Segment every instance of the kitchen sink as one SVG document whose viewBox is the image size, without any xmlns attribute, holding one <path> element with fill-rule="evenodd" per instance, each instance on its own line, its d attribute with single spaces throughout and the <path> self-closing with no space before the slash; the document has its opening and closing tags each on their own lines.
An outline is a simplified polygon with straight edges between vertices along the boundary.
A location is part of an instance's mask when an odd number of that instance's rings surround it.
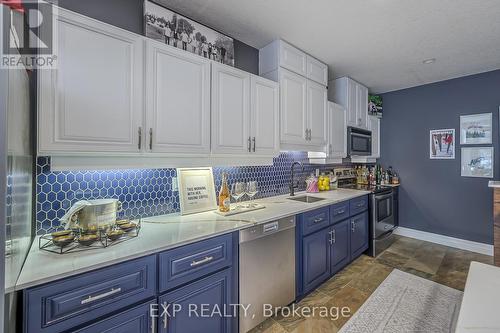
<svg viewBox="0 0 500 333">
<path fill-rule="evenodd" d="M 324 198 L 319 198 L 311 196 L 306 195 L 304 196 L 293 197 L 287 198 L 290 200 L 307 203 L 312 203 L 320 201 L 325 200 Z"/>
</svg>

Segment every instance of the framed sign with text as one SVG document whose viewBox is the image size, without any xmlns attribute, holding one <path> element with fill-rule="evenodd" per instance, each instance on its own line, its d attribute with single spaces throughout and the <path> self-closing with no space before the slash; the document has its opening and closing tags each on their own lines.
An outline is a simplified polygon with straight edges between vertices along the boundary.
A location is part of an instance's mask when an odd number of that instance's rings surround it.
<svg viewBox="0 0 500 333">
<path fill-rule="evenodd" d="M 212 168 L 208 167 L 204 168 L 178 168 L 177 173 L 179 189 L 180 205 L 181 215 L 184 215 L 213 210 L 217 208 L 217 202 L 215 192 Z"/>
</svg>

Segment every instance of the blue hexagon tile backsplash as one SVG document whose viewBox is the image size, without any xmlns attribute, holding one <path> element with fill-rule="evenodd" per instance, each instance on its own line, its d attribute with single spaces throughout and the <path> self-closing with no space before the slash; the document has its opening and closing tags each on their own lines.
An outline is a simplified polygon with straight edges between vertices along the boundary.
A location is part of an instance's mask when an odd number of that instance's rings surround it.
<svg viewBox="0 0 500 333">
<path fill-rule="evenodd" d="M 123 210 L 120 214 L 130 218 L 146 217 L 179 212 L 180 208 L 178 192 L 173 191 L 172 180 L 176 175 L 176 170 L 171 168 L 161 169 L 138 169 L 95 171 L 86 170 L 78 171 L 50 171 L 50 157 L 37 157 L 37 187 L 36 228 L 37 234 L 44 234 L 60 228 L 59 220 L 72 205 L 79 200 L 86 199 L 116 198 L 122 202 Z M 220 186 L 223 172 L 227 172 L 229 184 L 238 181 L 247 181 L 254 180 L 258 181 L 260 194 L 256 198 L 267 197 L 287 193 L 290 180 L 290 167 L 293 161 L 300 161 L 304 163 L 305 171 L 300 173 L 297 167 L 297 176 L 300 181 L 300 189 L 305 190 L 305 177 L 313 172 L 317 168 L 328 171 L 332 166 L 320 166 L 307 164 L 307 153 L 301 152 L 285 152 L 274 158 L 272 166 L 218 167 L 213 168 L 216 191 Z"/>
</svg>

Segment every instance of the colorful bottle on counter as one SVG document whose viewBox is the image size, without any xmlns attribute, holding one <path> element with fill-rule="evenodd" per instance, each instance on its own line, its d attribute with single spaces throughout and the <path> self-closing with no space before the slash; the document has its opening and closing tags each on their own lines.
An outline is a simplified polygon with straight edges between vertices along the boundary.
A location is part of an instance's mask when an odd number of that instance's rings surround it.
<svg viewBox="0 0 500 333">
<path fill-rule="evenodd" d="M 327 175 L 325 175 L 323 181 L 324 185 L 324 189 L 325 191 L 329 191 L 330 189 L 330 177 L 327 173 Z"/>
<path fill-rule="evenodd" d="M 222 181 L 221 188 L 219 192 L 218 202 L 219 204 L 219 211 L 222 212 L 229 212 L 230 210 L 230 196 L 229 187 L 227 181 L 227 173 L 223 173 L 222 176 Z"/>
<path fill-rule="evenodd" d="M 318 187 L 319 191 L 323 191 L 325 190 L 324 183 L 324 175 L 322 172 L 318 179 Z"/>
</svg>

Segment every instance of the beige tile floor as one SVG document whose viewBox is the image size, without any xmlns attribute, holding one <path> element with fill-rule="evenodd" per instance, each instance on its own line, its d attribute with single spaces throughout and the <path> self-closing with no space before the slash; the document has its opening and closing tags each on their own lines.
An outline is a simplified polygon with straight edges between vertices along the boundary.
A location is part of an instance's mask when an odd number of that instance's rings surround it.
<svg viewBox="0 0 500 333">
<path fill-rule="evenodd" d="M 477 261 L 489 264 L 493 264 L 493 257 L 404 237 L 398 237 L 396 242 L 376 259 L 363 255 L 323 284 L 296 305 L 301 306 L 350 307 L 352 316 L 389 274 L 395 268 L 436 282 L 460 290 L 464 288 L 469 267 L 471 261 Z M 266 321 L 254 329 L 251 333 L 335 333 L 348 321 L 350 317 L 326 318 L 319 316 L 310 318 L 294 317 L 284 317 L 279 315 Z"/>
</svg>

